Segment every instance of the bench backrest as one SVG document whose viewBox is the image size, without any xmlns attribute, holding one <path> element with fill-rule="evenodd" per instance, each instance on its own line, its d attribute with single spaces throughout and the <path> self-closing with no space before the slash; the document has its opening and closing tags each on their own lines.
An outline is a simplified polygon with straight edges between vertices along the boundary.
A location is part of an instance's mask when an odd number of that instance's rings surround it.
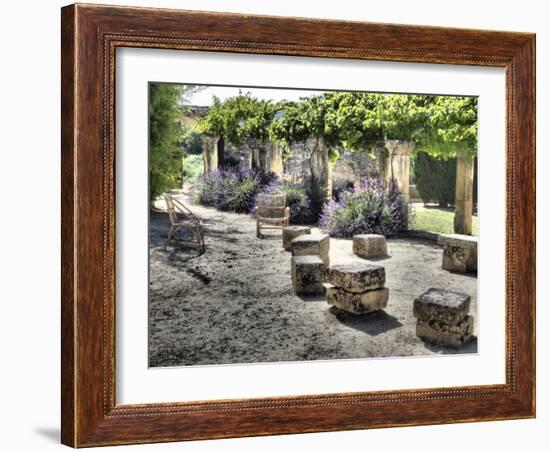
<svg viewBox="0 0 550 452">
<path fill-rule="evenodd" d="M 258 213 L 260 217 L 267 218 L 284 218 L 285 214 L 286 202 L 286 195 L 270 195 L 260 194 L 257 201 L 258 203 Z"/>
</svg>

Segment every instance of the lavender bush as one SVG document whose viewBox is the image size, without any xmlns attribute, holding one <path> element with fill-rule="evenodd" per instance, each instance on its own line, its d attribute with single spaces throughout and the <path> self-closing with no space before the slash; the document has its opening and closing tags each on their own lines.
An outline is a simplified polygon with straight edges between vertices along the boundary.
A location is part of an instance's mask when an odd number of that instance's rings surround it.
<svg viewBox="0 0 550 452">
<path fill-rule="evenodd" d="M 262 191 L 265 187 L 273 183 L 277 176 L 271 173 L 266 173 L 261 170 L 238 167 L 226 167 L 209 172 L 200 177 L 194 187 L 194 201 L 206 206 L 211 206 L 224 211 L 233 211 L 239 213 L 248 213 L 253 209 L 257 194 Z"/>
<path fill-rule="evenodd" d="M 405 228 L 401 217 L 397 194 L 392 188 L 375 179 L 367 179 L 360 182 L 359 187 L 340 192 L 338 198 L 324 204 L 320 219 L 320 227 L 334 237 L 350 238 L 357 234 L 379 234 L 389 237 L 394 235 Z"/>
</svg>

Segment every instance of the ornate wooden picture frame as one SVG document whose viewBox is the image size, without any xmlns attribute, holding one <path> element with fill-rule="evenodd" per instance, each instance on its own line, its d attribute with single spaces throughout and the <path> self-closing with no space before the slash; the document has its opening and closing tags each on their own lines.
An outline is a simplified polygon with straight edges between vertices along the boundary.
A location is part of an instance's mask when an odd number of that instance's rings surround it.
<svg viewBox="0 0 550 452">
<path fill-rule="evenodd" d="M 524 418 L 535 417 L 535 38 L 534 34 L 429 27 L 136 8 L 78 5 L 62 8 L 62 405 L 62 443 L 76 447 L 218 438 Z M 333 394 L 307 396 L 133 405 L 115 404 L 115 164 L 115 50 L 120 47 L 134 47 L 407 62 L 503 67 L 506 73 L 506 382 L 498 385 Z"/>
</svg>

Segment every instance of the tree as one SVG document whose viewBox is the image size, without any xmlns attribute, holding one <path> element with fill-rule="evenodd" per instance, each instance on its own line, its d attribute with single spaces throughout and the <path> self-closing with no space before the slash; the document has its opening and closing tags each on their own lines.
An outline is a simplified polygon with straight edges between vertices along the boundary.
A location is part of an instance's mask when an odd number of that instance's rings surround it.
<svg viewBox="0 0 550 452">
<path fill-rule="evenodd" d="M 185 85 L 161 83 L 150 83 L 149 88 L 149 134 L 150 160 L 149 164 L 150 196 L 153 199 L 167 190 L 177 187 L 182 183 L 182 160 L 184 156 L 183 143 L 188 130 L 181 120 L 181 112 L 185 109 L 191 94 L 200 91 L 203 87 L 192 85 Z"/>
<path fill-rule="evenodd" d="M 151 83 L 149 87 L 149 114 L 150 172 L 150 195 L 152 199 L 169 189 L 177 186 L 181 179 L 181 174 L 183 151 L 181 145 L 181 141 L 183 137 L 183 129 L 180 122 L 181 112 L 180 103 L 184 88 L 180 85 L 159 83 Z"/>
</svg>

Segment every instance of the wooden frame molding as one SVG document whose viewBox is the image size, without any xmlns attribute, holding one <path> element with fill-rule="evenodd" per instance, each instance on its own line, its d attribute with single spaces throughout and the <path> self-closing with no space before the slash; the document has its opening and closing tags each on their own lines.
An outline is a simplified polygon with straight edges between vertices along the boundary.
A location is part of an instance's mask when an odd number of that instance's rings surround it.
<svg viewBox="0 0 550 452">
<path fill-rule="evenodd" d="M 321 20 L 75 4 L 62 9 L 62 414 L 62 443 L 76 447 L 356 429 L 535 417 L 535 38 L 533 34 Z M 343 58 L 503 67 L 506 71 L 507 142 L 506 151 L 506 384 L 500 385 L 338 394 L 309 396 L 120 406 L 115 404 L 115 104 L 115 51 L 117 47 L 140 47 Z"/>
</svg>

